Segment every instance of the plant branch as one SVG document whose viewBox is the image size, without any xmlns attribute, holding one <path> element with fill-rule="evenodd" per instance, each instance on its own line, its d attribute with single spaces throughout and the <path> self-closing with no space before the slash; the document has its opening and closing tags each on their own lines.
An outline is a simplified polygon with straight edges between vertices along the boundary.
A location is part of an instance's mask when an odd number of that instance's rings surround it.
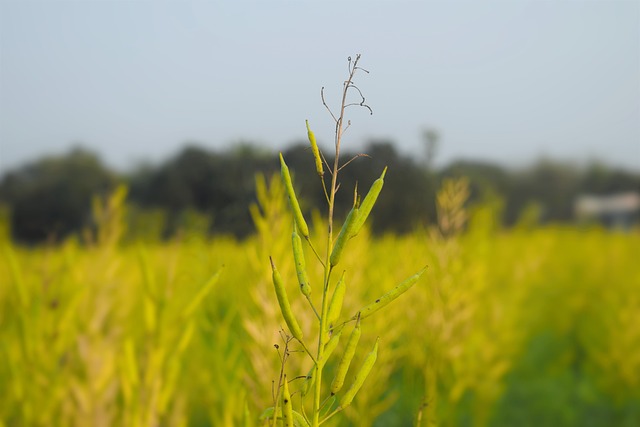
<svg viewBox="0 0 640 427">
<path fill-rule="evenodd" d="M 348 161 L 339 168 L 339 172 L 341 170 L 353 161 L 358 158 L 362 157 L 366 157 L 371 158 L 371 156 L 365 153 L 360 153 L 354 156 Z"/>
<path fill-rule="evenodd" d="M 319 321 L 320 317 L 320 316 L 315 307 L 310 297 L 306 296 L 306 298 L 313 311 L 316 316 L 316 317 Z"/>
<path fill-rule="evenodd" d="M 324 97 L 324 85 L 321 89 L 321 99 L 323 104 L 330 114 L 334 120 L 335 121 L 337 122 L 337 120 L 335 116 L 327 104 Z"/>
<path fill-rule="evenodd" d="M 304 237 L 318 260 L 323 266 L 324 268 L 324 262 L 321 258 L 320 256 L 311 242 L 310 238 L 307 236 Z"/>
<path fill-rule="evenodd" d="M 280 329 L 280 334 L 285 344 L 283 352 L 281 356 L 281 365 L 279 377 L 278 384 L 275 395 L 273 397 L 274 401 L 274 416 L 272 421 L 274 426 L 277 424 L 277 411 L 279 402 L 280 390 L 282 386 L 282 382 L 284 377 L 284 371 L 286 362 L 289 355 L 288 346 L 292 338 L 282 332 L 284 331 Z M 274 346 L 280 356 L 280 347 L 276 344 Z M 273 389 L 271 394 L 273 395 Z"/>
<path fill-rule="evenodd" d="M 319 426 L 320 425 L 327 421 L 335 415 L 343 410 L 343 408 L 339 407 L 338 408 L 325 417 L 322 421 L 319 422 Z"/>
<path fill-rule="evenodd" d="M 329 188 L 328 225 L 326 258 L 324 266 L 324 287 L 322 297 L 322 309 L 319 324 L 319 329 L 317 361 L 315 372 L 316 376 L 314 393 L 312 427 L 319 427 L 319 422 L 320 402 L 321 394 L 322 372 L 324 364 L 324 342 L 328 305 L 328 291 L 332 269 L 330 263 L 330 259 L 333 243 L 333 223 L 335 200 L 335 196 L 339 185 L 337 180 L 340 167 L 339 162 L 340 150 L 343 132 L 343 126 L 347 101 L 347 96 L 349 89 L 353 86 L 352 82 L 356 71 L 358 69 L 357 64 L 360 58 L 359 53 L 353 62 L 350 56 L 348 59 L 349 63 L 349 75 L 347 80 L 343 84 L 343 90 L 339 117 L 336 120 L 335 116 L 328 107 L 324 98 L 324 87 L 321 91 L 322 102 L 329 111 L 335 122 L 335 156 L 331 176 L 331 184 Z"/>
</svg>

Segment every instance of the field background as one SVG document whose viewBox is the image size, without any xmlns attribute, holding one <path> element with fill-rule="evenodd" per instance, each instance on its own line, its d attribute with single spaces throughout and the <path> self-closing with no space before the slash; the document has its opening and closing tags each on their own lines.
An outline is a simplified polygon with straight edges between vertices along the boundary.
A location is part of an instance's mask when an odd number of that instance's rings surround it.
<svg viewBox="0 0 640 427">
<path fill-rule="evenodd" d="M 363 322 L 362 348 L 368 348 L 380 336 L 380 353 L 373 371 L 351 407 L 325 425 L 390 426 L 432 425 L 507 426 L 635 426 L 640 424 L 640 236 L 637 229 L 624 233 L 592 227 L 537 225 L 534 214 L 524 216 L 516 226 L 504 231 L 496 221 L 499 202 L 463 207 L 455 202 L 455 186 L 439 192 L 440 225 L 401 236 L 390 234 L 373 238 L 366 231 L 351 241 L 343 260 L 348 288 L 343 314 L 345 318 L 427 264 L 428 269 L 416 286 L 392 305 Z M 0 282 L 0 426 L 207 426 L 258 425 L 259 414 L 272 403 L 272 384 L 281 368 L 275 344 L 283 345 L 279 332 L 283 325 L 270 278 L 269 255 L 278 263 L 305 335 L 313 333 L 311 317 L 296 284 L 290 248 L 291 223 L 279 179 L 257 179 L 257 204 L 251 207 L 257 233 L 244 241 L 226 237 L 205 238 L 196 219 L 177 238 L 160 243 L 149 219 L 144 232 L 126 228 L 126 190 L 122 187 L 107 200 L 95 201 L 93 211 L 99 228 L 59 245 L 28 248 L 11 243 L 6 223 L 1 232 Z M 293 353 L 285 367 L 290 377 L 305 374 L 311 366 L 301 353 Z M 325 225 L 318 213 L 312 220 L 316 246 L 322 248 Z M 307 256 L 315 298 L 322 270 Z M 292 393 L 300 389 L 300 380 L 291 383 Z"/>
<path fill-rule="evenodd" d="M 297 283 L 291 247 L 292 220 L 280 180 L 279 152 L 286 160 L 315 248 L 326 254 L 328 225 L 326 188 L 337 172 L 318 173 L 306 128 L 312 130 L 326 163 L 340 168 L 333 210 L 336 232 L 353 206 L 354 188 L 361 196 L 387 167 L 383 189 L 363 231 L 348 243 L 329 287 L 346 271 L 345 320 L 427 266 L 410 291 L 362 322 L 362 336 L 345 388 L 379 336 L 378 360 L 352 405 L 321 427 L 530 426 L 640 426 L 640 38 L 640 1 L 340 1 L 293 2 L 0 0 L 0 427 L 190 427 L 263 426 L 280 375 L 287 330 L 272 284 L 270 256 L 283 276 L 292 308 L 312 351 L 319 327 Z M 309 413 L 312 400 L 299 401 L 311 361 L 292 340 L 285 369 L 297 411 Z M 315 307 L 320 305 L 323 271 L 305 243 L 306 259 Z M 325 397 L 353 322 L 324 370 Z"/>
</svg>

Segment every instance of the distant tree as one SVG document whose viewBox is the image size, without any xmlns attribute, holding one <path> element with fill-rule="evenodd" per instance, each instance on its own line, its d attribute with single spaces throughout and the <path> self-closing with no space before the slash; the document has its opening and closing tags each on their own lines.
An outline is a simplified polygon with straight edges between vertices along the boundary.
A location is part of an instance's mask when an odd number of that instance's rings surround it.
<svg viewBox="0 0 640 427">
<path fill-rule="evenodd" d="M 181 226 L 185 213 L 192 209 L 210 217 L 211 231 L 244 236 L 252 231 L 248 208 L 254 197 L 254 176 L 259 171 L 276 170 L 276 164 L 271 153 L 244 144 L 222 153 L 215 152 L 193 145 L 187 146 L 175 156 L 153 170 L 144 170 L 133 174 L 129 179 L 131 187 L 131 201 L 145 208 L 162 208 L 168 211 L 168 217 L 166 234 L 172 234 Z"/>
<path fill-rule="evenodd" d="M 427 185 L 425 197 L 429 202 L 428 210 L 426 214 L 426 219 L 430 222 L 435 222 L 437 214 L 436 211 L 436 194 L 438 190 L 438 183 L 437 172 L 435 168 L 435 160 L 439 147 L 441 136 L 440 132 L 432 128 L 424 130 L 422 134 L 425 152 L 425 161 L 424 165 L 426 175 Z"/>
<path fill-rule="evenodd" d="M 440 171 L 440 176 L 442 179 L 447 178 L 454 178 L 464 176 L 470 179 L 471 187 L 471 201 L 477 200 L 483 196 L 488 190 L 499 194 L 503 196 L 507 194 L 510 187 L 511 178 L 507 170 L 502 167 L 492 163 L 481 161 L 460 160 L 452 163 Z"/>
<path fill-rule="evenodd" d="M 91 224 L 91 200 L 94 195 L 104 195 L 115 187 L 117 180 L 115 174 L 104 166 L 97 155 L 87 150 L 77 148 L 65 155 L 47 157 L 10 172 L 0 182 L 0 200 L 10 206 L 12 236 L 19 241 L 35 243 L 49 239 L 58 240 Z"/>
<path fill-rule="evenodd" d="M 624 170 L 613 170 L 602 163 L 595 161 L 589 164 L 580 180 L 579 187 L 580 193 L 599 194 L 609 194 L 619 192 L 624 192 L 633 191 L 640 192 L 640 176 Z"/>
<path fill-rule="evenodd" d="M 433 164 L 439 147 L 438 146 L 440 139 L 440 134 L 436 129 L 430 128 L 423 131 L 423 138 L 425 150 L 425 162 L 427 170 L 431 171 L 434 165 Z"/>
<path fill-rule="evenodd" d="M 242 142 L 223 151 L 209 150 L 192 143 L 160 165 L 141 165 L 126 177 L 118 176 L 103 165 L 95 153 L 77 148 L 64 155 L 46 157 L 11 171 L 0 180 L 0 205 L 9 208 L 11 235 L 19 241 L 35 243 L 50 239 L 57 240 L 92 225 L 91 202 L 93 196 L 107 195 L 123 180 L 129 187 L 128 204 L 132 206 L 127 218 L 138 232 L 133 238 L 151 240 L 174 235 L 178 232 L 229 234 L 242 238 L 254 232 L 248 208 L 255 199 L 255 174 L 277 174 L 280 168 L 278 157 L 268 149 Z M 426 157 L 402 155 L 389 140 L 370 140 L 362 153 L 343 151 L 341 158 L 346 162 L 353 159 L 340 173 L 341 186 L 336 196 L 335 212 L 338 219 L 344 218 L 352 205 L 355 184 L 362 197 L 386 165 L 385 187 L 372 214 L 371 226 L 374 233 L 395 232 L 411 232 L 417 224 L 436 222 L 435 193 L 445 178 L 468 177 L 470 191 L 469 204 L 500 198 L 502 222 L 511 226 L 523 218 L 543 221 L 569 221 L 573 219 L 573 202 L 579 194 L 607 194 L 640 190 L 640 173 L 609 168 L 595 161 L 584 169 L 543 158 L 527 168 L 512 170 L 486 162 L 459 160 L 437 171 L 432 165 L 439 136 L 434 130 L 425 131 Z M 325 209 L 326 203 L 306 140 L 288 147 L 283 153 L 294 175 L 294 184 L 298 192 L 305 195 L 303 209 L 307 214 L 314 209 Z M 325 181 L 330 180 L 330 174 L 325 172 Z M 325 160 L 332 165 L 333 157 Z"/>
<path fill-rule="evenodd" d="M 580 171 L 574 166 L 553 161 L 549 159 L 541 159 L 531 167 L 513 175 L 514 191 L 509 194 L 512 204 L 514 199 L 519 198 L 518 213 L 524 209 L 527 204 L 533 201 L 539 204 L 541 221 L 567 221 L 573 219 L 573 204 L 578 192 Z M 509 218 L 510 224 L 517 218 Z"/>
<path fill-rule="evenodd" d="M 472 161 L 461 161 L 455 162 L 442 171 L 442 176 L 467 176 L 471 183 L 471 203 L 477 201 L 485 195 L 493 195 L 504 199 L 503 217 L 502 221 L 507 225 L 513 225 L 533 203 L 538 207 L 541 221 L 567 221 L 572 219 L 573 213 L 573 202 L 578 191 L 579 171 L 571 165 L 552 161 L 548 159 L 541 159 L 528 168 L 512 171 L 491 163 Z"/>
</svg>

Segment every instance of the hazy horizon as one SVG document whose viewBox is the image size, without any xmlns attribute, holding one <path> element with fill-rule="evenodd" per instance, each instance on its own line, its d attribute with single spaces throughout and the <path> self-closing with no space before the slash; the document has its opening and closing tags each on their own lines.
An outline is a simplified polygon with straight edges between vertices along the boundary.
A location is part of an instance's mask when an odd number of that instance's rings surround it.
<svg viewBox="0 0 640 427">
<path fill-rule="evenodd" d="M 305 139 L 304 119 L 309 119 L 323 147 L 330 148 L 333 125 L 318 96 L 323 85 L 332 108 L 337 108 L 339 92 L 347 71 L 347 57 L 362 53 L 361 65 L 371 72 L 356 78 L 375 114 L 351 109 L 352 126 L 346 138 L 347 149 L 357 150 L 369 139 L 394 141 L 401 152 L 423 154 L 422 131 L 435 127 L 441 135 L 436 161 L 439 166 L 460 158 L 495 162 L 506 167 L 529 164 L 542 157 L 583 164 L 592 159 L 629 170 L 640 171 L 640 3 L 630 1 L 592 2 L 419 2 L 303 2 L 239 3 L 172 2 L 54 1 L 0 2 L 0 173 L 43 155 L 64 153 L 77 143 L 99 154 L 109 166 L 125 171 L 141 161 L 156 163 L 179 151 L 185 141 L 194 141 L 209 149 L 223 149 L 234 142 L 244 141 L 277 149 Z"/>
</svg>

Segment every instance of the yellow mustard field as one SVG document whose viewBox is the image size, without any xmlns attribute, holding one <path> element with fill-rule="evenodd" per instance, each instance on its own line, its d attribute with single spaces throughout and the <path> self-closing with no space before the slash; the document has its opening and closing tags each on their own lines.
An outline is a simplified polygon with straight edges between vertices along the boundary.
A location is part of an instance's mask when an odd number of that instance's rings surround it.
<svg viewBox="0 0 640 427">
<path fill-rule="evenodd" d="M 378 360 L 352 405 L 325 426 L 528 426 L 640 426 L 640 233 L 565 226 L 519 226 L 506 232 L 496 226 L 491 205 L 471 210 L 467 229 L 445 236 L 428 229 L 417 229 L 411 235 L 373 237 L 363 231 L 343 255 L 347 288 L 343 311 L 352 314 L 422 268 L 428 266 L 419 283 L 378 314 L 362 321 L 361 348 L 370 348 L 380 336 Z M 317 327 L 297 287 L 290 246 L 291 220 L 281 188 L 274 181 L 258 185 L 259 202 L 252 210 L 258 233 L 244 241 L 221 237 L 209 240 L 189 231 L 169 242 L 121 240 L 131 232 L 123 228 L 123 196 L 95 209 L 103 212 L 97 233 L 87 244 L 72 239 L 59 246 L 24 248 L 2 238 L 0 258 L 0 426 L 263 426 L 260 415 L 273 404 L 273 383 L 280 375 L 284 325 L 273 289 L 269 256 L 275 260 L 288 288 L 292 307 L 306 336 Z M 290 382 L 291 393 L 298 393 L 311 363 L 294 345 L 285 367 L 290 376 L 302 377 Z M 322 266 L 308 262 L 313 297 L 320 295 L 315 284 L 321 282 Z M 325 225 L 317 214 L 310 229 L 324 230 Z M 326 370 L 331 373 L 338 361 L 330 360 Z M 365 353 L 358 353 L 354 364 L 359 365 Z M 315 245 L 322 250 L 324 242 L 319 238 Z"/>
</svg>

